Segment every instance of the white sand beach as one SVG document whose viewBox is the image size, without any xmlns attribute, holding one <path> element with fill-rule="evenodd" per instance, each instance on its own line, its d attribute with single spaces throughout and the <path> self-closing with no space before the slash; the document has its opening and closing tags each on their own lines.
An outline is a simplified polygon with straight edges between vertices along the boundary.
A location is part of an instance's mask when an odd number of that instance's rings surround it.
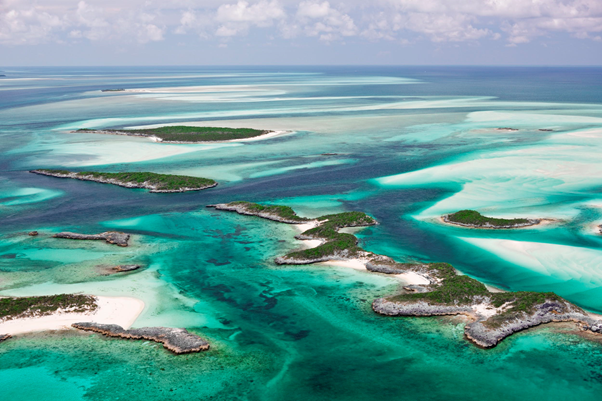
<svg viewBox="0 0 602 401">
<path fill-rule="evenodd" d="M 71 324 L 79 322 L 94 322 L 106 324 L 115 324 L 127 328 L 131 327 L 143 310 L 145 306 L 144 302 L 136 298 L 126 297 L 116 297 L 96 296 L 98 308 L 94 312 L 82 313 L 63 313 L 59 312 L 46 316 L 0 321 L 0 334 L 7 334 L 11 335 L 35 332 L 55 330 L 65 330 L 71 328 Z"/>
</svg>

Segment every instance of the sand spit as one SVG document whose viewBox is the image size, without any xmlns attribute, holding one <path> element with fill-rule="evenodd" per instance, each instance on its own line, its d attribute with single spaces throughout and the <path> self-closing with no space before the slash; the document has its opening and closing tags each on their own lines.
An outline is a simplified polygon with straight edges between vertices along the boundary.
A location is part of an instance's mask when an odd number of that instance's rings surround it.
<svg viewBox="0 0 602 401">
<path fill-rule="evenodd" d="M 0 333 L 12 335 L 35 332 L 61 330 L 70 329 L 73 323 L 84 322 L 101 322 L 109 324 L 115 324 L 129 328 L 135 321 L 144 309 L 144 302 L 136 298 L 126 297 L 116 297 L 94 296 L 96 298 L 97 308 L 94 312 L 74 313 L 66 313 L 59 311 L 50 315 L 36 317 L 32 317 L 0 321 Z"/>
</svg>

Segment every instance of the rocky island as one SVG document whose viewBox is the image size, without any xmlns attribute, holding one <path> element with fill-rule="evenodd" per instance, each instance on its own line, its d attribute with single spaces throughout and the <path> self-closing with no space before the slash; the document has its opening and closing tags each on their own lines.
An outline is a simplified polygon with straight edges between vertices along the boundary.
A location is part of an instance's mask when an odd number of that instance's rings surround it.
<svg viewBox="0 0 602 401">
<path fill-rule="evenodd" d="M 137 270 L 142 267 L 140 266 L 142 265 L 133 264 L 129 264 L 131 265 L 121 265 L 115 266 L 111 269 L 114 270 L 116 272 L 128 272 L 132 271 Z"/>
<path fill-rule="evenodd" d="M 106 232 L 98 234 L 81 234 L 69 232 L 61 232 L 53 235 L 54 238 L 58 238 L 78 240 L 105 240 L 107 243 L 117 245 L 123 247 L 127 247 L 130 235 L 125 233 L 117 232 L 111 231 L 113 232 Z"/>
<path fill-rule="evenodd" d="M 386 265 L 384 269 L 377 267 L 369 270 L 392 274 L 410 271 L 421 274 L 427 278 L 430 284 L 425 286 L 414 286 L 407 288 L 405 293 L 386 298 L 381 298 L 374 301 L 372 306 L 374 311 L 380 314 L 390 316 L 431 316 L 464 314 L 475 320 L 465 326 L 465 336 L 475 344 L 485 348 L 494 347 L 503 339 L 516 332 L 547 323 L 572 321 L 580 324 L 582 329 L 602 334 L 602 321 L 591 318 L 586 312 L 555 294 L 551 292 L 544 293 L 527 291 L 492 293 L 479 281 L 464 275 L 459 275 L 451 265 L 445 263 L 423 264 L 403 264 L 395 263 L 396 266 Z"/>
<path fill-rule="evenodd" d="M 125 172 L 117 173 L 95 172 L 74 172 L 63 170 L 38 169 L 30 171 L 32 173 L 60 178 L 66 178 L 110 184 L 128 188 L 138 188 L 149 189 L 151 193 L 173 193 L 191 191 L 198 191 L 217 186 L 219 184 L 213 180 L 205 178 L 176 175 L 151 173 L 152 172 Z"/>
<path fill-rule="evenodd" d="M 449 224 L 472 228 L 499 229 L 506 229 L 519 228 L 537 225 L 541 223 L 543 219 L 530 219 L 520 218 L 512 219 L 494 218 L 483 216 L 479 212 L 472 210 L 462 210 L 455 213 L 442 216 L 442 221 Z"/>
<path fill-rule="evenodd" d="M 254 138 L 273 133 L 273 131 L 244 128 L 206 127 L 182 126 L 165 126 L 165 127 L 141 129 L 103 129 L 99 130 L 91 129 L 79 129 L 73 132 L 80 133 L 91 133 L 133 136 L 150 138 L 158 142 L 169 143 L 196 143 L 211 142 L 228 141 Z"/>
<path fill-rule="evenodd" d="M 181 354 L 204 351 L 210 348 L 209 343 L 197 335 L 190 333 L 185 329 L 181 328 L 149 327 L 136 329 L 124 330 L 121 326 L 112 324 L 102 324 L 89 322 L 73 323 L 72 327 L 85 331 L 92 331 L 110 337 L 138 340 L 142 339 L 162 343 L 165 348 L 176 354 Z"/>
<path fill-rule="evenodd" d="M 392 275 L 411 274 L 420 276 L 425 284 L 404 286 L 404 292 L 391 297 L 376 299 L 371 306 L 377 314 L 389 316 L 416 316 L 467 315 L 474 320 L 465 326 L 465 337 L 476 345 L 486 348 L 491 348 L 513 333 L 546 323 L 571 321 L 579 324 L 582 329 L 602 334 L 602 320 L 593 319 L 583 310 L 551 292 L 544 293 L 527 291 L 492 293 L 481 282 L 464 275 L 459 275 L 453 267 L 446 263 L 400 263 L 387 256 L 375 254 L 359 247 L 357 238 L 353 235 L 339 232 L 340 228 L 367 226 L 377 224 L 374 219 L 362 212 L 347 212 L 323 216 L 313 220 L 304 219 L 298 222 L 314 221 L 316 226 L 297 235 L 297 239 L 318 239 L 323 243 L 317 247 L 291 253 L 274 260 L 278 264 L 306 264 L 334 260 L 356 260 L 361 262 L 368 271 Z M 253 215 L 279 221 L 272 213 L 267 218 L 261 215 L 263 205 L 249 204 L 240 210 L 241 201 L 227 204 L 211 205 L 217 209 L 234 211 L 247 215 Z M 295 219 L 289 215 L 295 212 L 288 207 L 286 223 L 294 223 Z"/>
</svg>

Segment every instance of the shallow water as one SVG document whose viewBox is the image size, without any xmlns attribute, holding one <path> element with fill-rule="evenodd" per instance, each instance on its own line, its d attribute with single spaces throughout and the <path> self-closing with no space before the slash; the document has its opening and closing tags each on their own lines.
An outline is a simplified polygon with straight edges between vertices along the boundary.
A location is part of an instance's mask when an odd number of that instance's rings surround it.
<svg viewBox="0 0 602 401">
<path fill-rule="evenodd" d="M 389 277 L 330 266 L 277 267 L 273 258 L 300 246 L 293 227 L 204 208 L 207 204 L 240 200 L 288 204 L 307 217 L 347 210 L 363 210 L 382 223 L 358 232 L 364 248 L 402 260 L 445 261 L 483 282 L 508 290 L 554 291 L 590 311 L 602 312 L 601 239 L 593 227 L 602 222 L 602 165 L 599 159 L 602 136 L 602 69 L 434 68 L 288 68 L 233 69 L 159 68 L 128 69 L 25 69 L 0 82 L 0 295 L 26 295 L 71 292 L 139 297 L 147 305 L 135 326 L 161 325 L 187 328 L 210 339 L 213 349 L 200 355 L 173 356 L 154 343 L 112 340 L 73 332 L 21 336 L 0 345 L 0 383 L 13 400 L 46 399 L 294 399 L 492 399 L 598 399 L 602 389 L 601 346 L 597 337 L 583 338 L 567 324 L 519 333 L 492 350 L 480 350 L 462 339 L 464 320 L 454 318 L 396 319 L 374 315 L 369 305 L 374 298 L 396 292 L 399 283 Z M 77 127 L 135 126 L 189 121 L 208 125 L 291 130 L 295 133 L 263 141 L 214 145 L 166 145 L 130 137 L 67 133 Z M 79 166 L 86 169 L 151 171 L 209 177 L 221 182 L 217 188 L 194 193 L 156 194 L 88 182 L 57 179 L 26 173 L 30 168 Z M 480 231 L 441 225 L 435 217 L 464 208 L 475 208 L 490 215 L 554 218 L 558 223 L 529 229 Z M 133 245 L 125 249 L 102 243 L 53 239 L 49 235 L 60 230 L 94 233 L 111 229 L 134 233 Z M 106 267 L 127 263 L 144 264 L 140 272 L 106 275 Z M 21 390 L 33 378 L 48 391 Z M 145 92 L 99 92 L 114 87 L 139 88 Z M 40 237 L 27 237 L 30 230 L 40 230 Z M 495 130 L 509 126 L 520 131 Z"/>
</svg>

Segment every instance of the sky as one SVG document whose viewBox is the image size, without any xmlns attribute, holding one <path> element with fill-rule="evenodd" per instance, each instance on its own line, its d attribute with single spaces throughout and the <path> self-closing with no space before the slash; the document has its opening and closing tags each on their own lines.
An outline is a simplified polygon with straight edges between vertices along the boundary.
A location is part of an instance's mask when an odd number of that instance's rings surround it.
<svg viewBox="0 0 602 401">
<path fill-rule="evenodd" d="M 0 66 L 125 65 L 482 65 L 602 65 L 602 0 L 349 0 L 335 1 L 249 0 L 243 1 L 185 0 L 0 0 Z"/>
</svg>

